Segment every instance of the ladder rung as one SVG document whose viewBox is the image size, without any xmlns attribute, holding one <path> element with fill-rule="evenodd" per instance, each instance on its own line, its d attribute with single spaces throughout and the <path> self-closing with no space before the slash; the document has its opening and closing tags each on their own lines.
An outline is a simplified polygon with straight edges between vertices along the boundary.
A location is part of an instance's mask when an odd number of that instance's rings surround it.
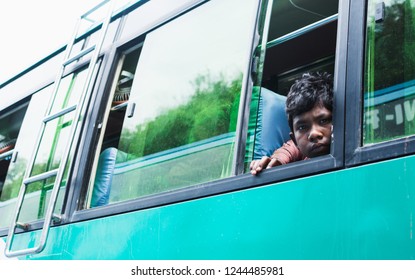
<svg viewBox="0 0 415 280">
<path fill-rule="evenodd" d="M 39 181 L 44 180 L 57 175 L 58 171 L 58 169 L 54 169 L 54 170 L 49 171 L 33 176 L 26 179 L 22 182 L 26 185 L 28 185 L 35 182 Z"/>
<path fill-rule="evenodd" d="M 96 21 L 87 17 L 83 17 L 83 19 L 89 22 L 93 23 L 97 22 Z"/>
<path fill-rule="evenodd" d="M 111 0 L 104 0 L 93 8 L 88 11 L 81 16 L 81 18 L 86 19 L 88 15 L 92 14 L 94 12 L 109 2 Z"/>
<path fill-rule="evenodd" d="M 96 47 L 97 46 L 93 45 L 81 51 L 76 55 L 75 56 L 70 58 L 63 62 L 63 66 L 66 66 L 79 59 L 89 53 L 93 51 Z"/>
<path fill-rule="evenodd" d="M 50 121 L 60 117 L 61 116 L 73 111 L 77 108 L 77 106 L 76 104 L 69 107 L 62 109 L 62 110 L 55 113 L 51 115 L 47 116 L 43 119 L 43 122 L 46 123 Z"/>
</svg>

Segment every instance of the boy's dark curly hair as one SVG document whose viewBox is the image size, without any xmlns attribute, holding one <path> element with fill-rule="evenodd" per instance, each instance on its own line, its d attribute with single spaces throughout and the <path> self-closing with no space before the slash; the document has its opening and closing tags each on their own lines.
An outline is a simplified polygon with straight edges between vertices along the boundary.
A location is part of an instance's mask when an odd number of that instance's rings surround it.
<svg viewBox="0 0 415 280">
<path fill-rule="evenodd" d="M 291 87 L 286 100 L 286 112 L 288 121 L 292 132 L 293 132 L 293 119 L 297 116 L 309 111 L 319 104 L 332 112 L 333 102 L 333 80 L 332 75 L 326 72 L 321 73 L 317 72 L 315 73 L 304 73 L 300 79 L 295 81 L 295 82 Z"/>
</svg>

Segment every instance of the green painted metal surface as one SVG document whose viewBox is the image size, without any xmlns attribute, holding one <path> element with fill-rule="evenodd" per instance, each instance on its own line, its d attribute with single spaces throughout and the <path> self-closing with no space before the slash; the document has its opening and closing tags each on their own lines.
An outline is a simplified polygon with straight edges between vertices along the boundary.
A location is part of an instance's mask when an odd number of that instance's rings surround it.
<svg viewBox="0 0 415 280">
<path fill-rule="evenodd" d="M 318 175 L 281 183 L 175 204 L 52 228 L 46 249 L 40 254 L 26 257 L 30 259 L 251 259 L 415 259 L 415 243 L 413 237 L 413 224 L 415 208 L 415 156 L 404 158 Z M 20 246 L 31 246 L 38 232 L 17 235 L 15 242 Z"/>
</svg>

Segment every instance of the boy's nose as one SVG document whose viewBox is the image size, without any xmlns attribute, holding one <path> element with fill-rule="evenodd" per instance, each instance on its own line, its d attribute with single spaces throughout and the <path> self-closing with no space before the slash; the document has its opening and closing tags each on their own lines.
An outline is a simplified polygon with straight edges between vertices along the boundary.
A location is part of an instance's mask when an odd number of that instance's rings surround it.
<svg viewBox="0 0 415 280">
<path fill-rule="evenodd" d="M 311 142 L 315 142 L 320 140 L 323 139 L 323 135 L 322 133 L 319 129 L 314 126 L 313 126 L 311 130 L 310 131 L 308 138 L 309 141 Z"/>
</svg>

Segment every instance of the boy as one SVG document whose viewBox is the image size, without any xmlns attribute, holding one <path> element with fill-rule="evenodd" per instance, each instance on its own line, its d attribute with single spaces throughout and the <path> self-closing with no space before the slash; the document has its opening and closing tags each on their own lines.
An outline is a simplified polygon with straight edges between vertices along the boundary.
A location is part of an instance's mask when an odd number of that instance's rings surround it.
<svg viewBox="0 0 415 280">
<path fill-rule="evenodd" d="M 262 171 L 262 169 L 276 166 L 323 155 L 329 153 L 330 149 L 332 129 L 332 120 L 333 86 L 332 76 L 327 73 L 305 73 L 302 77 L 293 84 L 287 96 L 286 105 L 286 111 L 289 125 L 291 130 L 290 135 L 291 140 L 275 151 L 271 157 L 266 156 L 259 160 L 252 161 L 250 166 L 251 174 L 255 175 Z"/>
</svg>

